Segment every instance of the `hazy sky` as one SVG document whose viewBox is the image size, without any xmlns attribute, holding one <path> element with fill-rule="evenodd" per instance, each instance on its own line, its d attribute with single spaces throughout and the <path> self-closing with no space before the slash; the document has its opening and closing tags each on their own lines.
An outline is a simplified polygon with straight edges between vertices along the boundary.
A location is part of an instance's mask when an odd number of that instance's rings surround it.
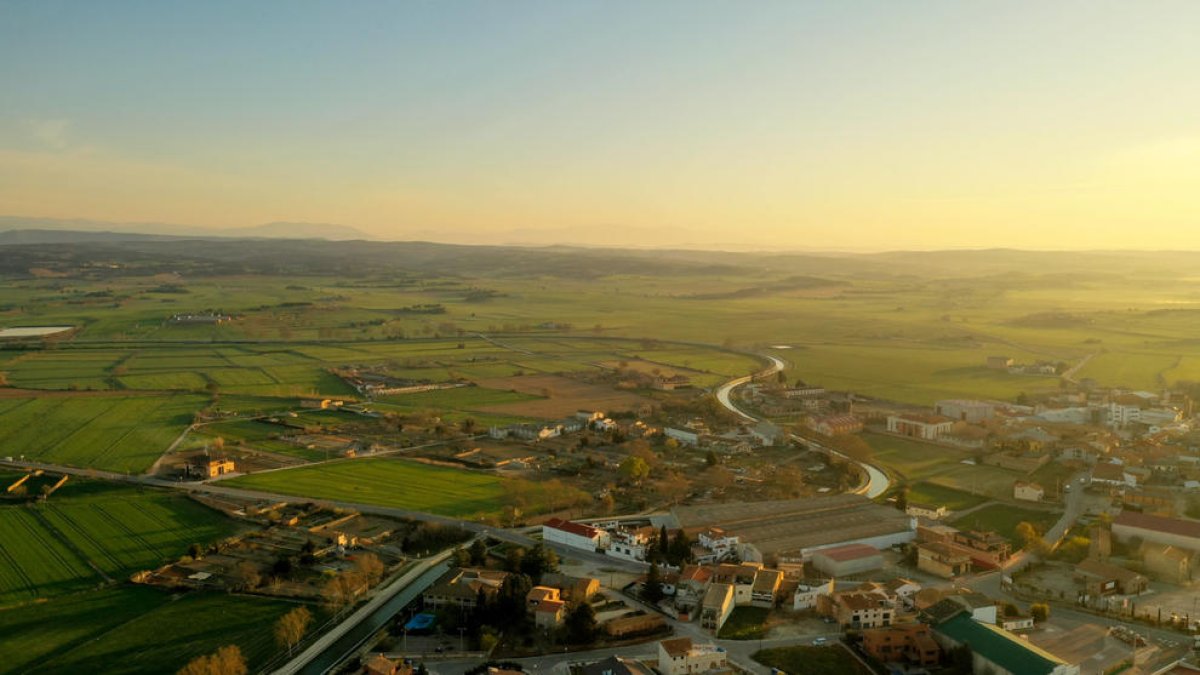
<svg viewBox="0 0 1200 675">
<path fill-rule="evenodd" d="M 514 230 L 551 230 L 550 238 L 651 244 L 725 242 L 823 248 L 889 248 L 963 246 L 1200 248 L 1200 1 L 1018 2 L 744 2 L 524 1 L 436 2 L 157 2 L 0 0 L 0 214 L 238 226 L 278 220 L 345 223 L 380 236 L 502 241 Z"/>
</svg>

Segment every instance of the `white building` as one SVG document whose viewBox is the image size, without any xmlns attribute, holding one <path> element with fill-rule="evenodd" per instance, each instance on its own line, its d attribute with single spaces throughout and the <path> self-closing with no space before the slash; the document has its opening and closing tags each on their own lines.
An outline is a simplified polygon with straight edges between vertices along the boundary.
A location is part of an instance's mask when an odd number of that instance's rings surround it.
<svg viewBox="0 0 1200 675">
<path fill-rule="evenodd" d="M 819 597 L 832 594 L 834 590 L 834 582 L 831 578 L 829 581 L 820 583 L 812 582 L 802 582 L 798 585 L 793 598 L 793 609 L 797 611 L 813 609 L 817 608 L 817 602 Z"/>
<path fill-rule="evenodd" d="M 889 433 L 925 440 L 937 440 L 940 436 L 949 432 L 953 426 L 953 421 L 939 415 L 927 415 L 905 414 L 903 415 L 892 415 L 887 417 L 887 429 Z"/>
<path fill-rule="evenodd" d="M 675 440 L 684 445 L 695 446 L 699 444 L 699 433 L 668 427 L 663 430 L 664 435 Z"/>
<path fill-rule="evenodd" d="M 584 524 L 553 518 L 543 524 L 542 529 L 543 540 L 549 543 L 555 543 L 587 551 L 594 551 L 607 548 L 609 541 L 609 535 L 604 531 Z"/>
<path fill-rule="evenodd" d="M 916 502 L 909 502 L 906 506 L 905 511 L 907 515 L 915 517 L 921 517 L 933 520 L 938 520 L 947 515 L 947 508 L 943 505 L 935 505 Z"/>
<path fill-rule="evenodd" d="M 737 550 L 740 540 L 738 536 L 728 534 L 724 529 L 714 527 L 701 532 L 698 536 L 698 543 L 711 554 L 707 556 L 703 556 L 705 560 L 696 560 L 701 563 L 711 563 L 723 561 Z"/>
<path fill-rule="evenodd" d="M 645 561 L 648 544 L 648 538 L 639 532 L 631 532 L 618 530 L 609 533 L 609 544 L 607 550 L 608 555 L 624 559 L 636 561 Z"/>
</svg>

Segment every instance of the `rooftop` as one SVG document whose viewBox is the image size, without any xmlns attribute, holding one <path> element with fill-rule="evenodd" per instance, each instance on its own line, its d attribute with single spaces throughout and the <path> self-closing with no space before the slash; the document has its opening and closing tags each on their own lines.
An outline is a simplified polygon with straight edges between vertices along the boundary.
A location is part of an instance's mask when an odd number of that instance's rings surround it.
<svg viewBox="0 0 1200 675">
<path fill-rule="evenodd" d="M 544 523 L 544 526 L 581 536 L 589 538 L 596 538 L 603 534 L 601 530 L 587 525 L 557 518 L 552 518 Z"/>
<path fill-rule="evenodd" d="M 1164 533 L 1200 539 L 1200 521 L 1187 520 L 1155 516 L 1131 511 L 1124 510 L 1113 520 L 1113 525 L 1134 527 Z"/>
<path fill-rule="evenodd" d="M 1064 661 L 1002 629 L 976 621 L 965 613 L 961 613 L 935 626 L 935 630 L 959 644 L 969 644 L 974 652 L 1010 672 L 1025 675 L 1048 675 Z"/>
<path fill-rule="evenodd" d="M 675 638 L 661 641 L 660 645 L 665 652 L 673 658 L 687 655 L 691 650 L 693 641 L 689 638 Z"/>
</svg>

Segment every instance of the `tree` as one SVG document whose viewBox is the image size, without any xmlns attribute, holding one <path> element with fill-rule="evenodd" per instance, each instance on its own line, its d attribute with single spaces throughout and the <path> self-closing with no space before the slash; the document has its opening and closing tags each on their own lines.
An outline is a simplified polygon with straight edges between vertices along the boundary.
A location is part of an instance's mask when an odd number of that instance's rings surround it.
<svg viewBox="0 0 1200 675">
<path fill-rule="evenodd" d="M 276 641 L 282 646 L 286 647 L 290 655 L 294 646 L 300 642 L 312 620 L 312 615 L 306 607 L 297 607 L 281 617 L 277 623 L 275 629 Z"/>
<path fill-rule="evenodd" d="M 715 451 L 710 449 L 707 453 L 705 459 L 707 467 L 716 467 L 719 463 L 719 459 Z"/>
<path fill-rule="evenodd" d="M 193 560 L 197 560 L 201 558 L 203 554 L 203 549 L 201 545 L 197 543 L 191 543 L 188 548 L 188 554 Z"/>
<path fill-rule="evenodd" d="M 1015 527 L 1015 533 L 1018 539 L 1022 541 L 1023 547 L 1027 550 L 1040 553 L 1044 552 L 1045 544 L 1034 525 L 1026 521 L 1022 521 Z"/>
<path fill-rule="evenodd" d="M 1030 613 L 1035 622 L 1042 623 L 1048 619 L 1050 612 L 1049 605 L 1044 603 L 1035 603 L 1030 606 Z"/>
<path fill-rule="evenodd" d="M 258 566 L 248 561 L 242 561 L 235 566 L 233 572 L 234 586 L 235 590 L 246 591 L 252 590 L 258 587 L 261 582 L 261 575 Z"/>
<path fill-rule="evenodd" d="M 650 467 L 642 457 L 630 456 L 622 461 L 619 467 L 619 473 L 626 481 L 635 484 L 639 483 L 647 477 L 650 472 Z"/>
<path fill-rule="evenodd" d="M 524 549 L 514 546 L 508 549 L 505 558 L 505 567 L 508 572 L 517 573 L 521 571 L 522 562 L 524 557 Z"/>
<path fill-rule="evenodd" d="M 897 491 L 895 497 L 896 501 L 895 502 L 896 508 L 901 511 L 907 511 L 909 490 L 908 485 L 901 485 Z"/>
<path fill-rule="evenodd" d="M 193 659 L 181 669 L 177 671 L 177 675 L 247 675 L 248 669 L 239 647 L 234 644 L 219 648 L 213 655 L 200 656 Z"/>
<path fill-rule="evenodd" d="M 460 567 L 466 567 L 471 565 L 471 555 L 466 549 L 459 547 L 452 553 L 455 566 Z"/>
<path fill-rule="evenodd" d="M 271 569 L 272 576 L 278 579 L 286 579 L 290 577 L 294 570 L 294 563 L 291 557 L 284 555 L 280 555 L 273 563 Z"/>
<path fill-rule="evenodd" d="M 558 567 L 558 559 L 556 553 L 541 544 L 537 544 L 526 553 L 520 564 L 520 572 L 532 579 L 536 584 L 545 573 L 556 571 Z"/>
<path fill-rule="evenodd" d="M 337 612 L 352 604 L 363 585 L 362 579 L 353 572 L 347 571 L 336 575 L 328 581 L 322 589 L 322 598 L 324 602 L 332 611 Z"/>
<path fill-rule="evenodd" d="M 692 561 L 693 557 L 692 550 L 692 542 L 682 528 L 676 531 L 675 536 L 670 545 L 668 556 L 669 561 L 673 564 L 679 566 Z"/>
<path fill-rule="evenodd" d="M 663 600 L 665 596 L 664 590 L 662 584 L 660 571 L 656 563 L 652 563 L 643 586 L 641 595 L 643 600 L 652 604 L 656 604 Z"/>
<path fill-rule="evenodd" d="M 477 566 L 481 566 L 486 563 L 487 555 L 487 545 L 480 539 L 476 539 L 471 545 L 469 550 L 470 556 L 470 564 Z"/>
<path fill-rule="evenodd" d="M 584 645 L 592 643 L 595 639 L 597 631 L 597 624 L 594 611 L 590 604 L 582 601 L 571 610 L 566 620 L 567 639 L 573 644 Z"/>
<path fill-rule="evenodd" d="M 374 586 L 381 578 L 384 572 L 384 565 L 375 554 L 369 553 L 365 553 L 356 557 L 355 564 L 355 570 L 368 586 Z"/>
</svg>

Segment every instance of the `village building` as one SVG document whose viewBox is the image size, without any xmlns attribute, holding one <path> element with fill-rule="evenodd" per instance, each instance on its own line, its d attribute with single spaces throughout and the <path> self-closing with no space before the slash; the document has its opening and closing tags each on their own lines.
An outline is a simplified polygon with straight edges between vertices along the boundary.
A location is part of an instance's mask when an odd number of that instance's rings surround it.
<svg viewBox="0 0 1200 675">
<path fill-rule="evenodd" d="M 777 570 L 769 569 L 762 569 L 757 573 L 751 592 L 751 605 L 756 607 L 771 608 L 775 606 L 778 592 L 783 580 L 783 573 Z"/>
<path fill-rule="evenodd" d="M 544 600 L 561 600 L 559 589 L 546 586 L 535 586 L 526 594 L 526 603 L 528 607 L 535 608 Z"/>
<path fill-rule="evenodd" d="M 830 595 L 834 592 L 835 582 L 831 579 L 826 581 L 820 581 L 802 580 L 797 586 L 793 596 L 793 609 L 797 611 L 817 609 L 819 597 Z"/>
<path fill-rule="evenodd" d="M 1089 559 L 1080 562 L 1075 567 L 1075 577 L 1083 584 L 1085 592 L 1090 596 L 1095 597 L 1114 594 L 1135 595 L 1145 592 L 1148 588 L 1148 579 L 1140 574 L 1112 564 Z"/>
<path fill-rule="evenodd" d="M 857 433 L 863 430 L 864 426 L 862 421 L 853 415 L 834 415 L 830 416 L 812 417 L 806 421 L 806 426 L 815 431 L 826 436 L 833 436 Z"/>
<path fill-rule="evenodd" d="M 1015 499 L 1034 502 L 1040 502 L 1044 499 L 1045 493 L 1044 488 L 1040 485 L 1036 483 L 1021 481 L 1015 481 L 1013 489 L 1013 495 Z"/>
<path fill-rule="evenodd" d="M 638 660 L 614 655 L 599 661 L 581 666 L 579 670 L 579 675 L 654 675 L 654 671 Z"/>
<path fill-rule="evenodd" d="M 937 666 L 940 660 L 941 649 L 933 638 L 930 627 L 925 624 L 906 624 L 895 626 L 869 629 L 862 631 L 863 650 L 881 663 L 891 663 L 902 662 L 918 666 Z"/>
<path fill-rule="evenodd" d="M 587 525 L 557 518 L 552 518 L 544 523 L 542 527 L 543 540 L 549 543 L 555 543 L 582 550 L 593 552 L 607 547 L 609 540 L 609 534 L 603 530 Z"/>
<path fill-rule="evenodd" d="M 1110 463 L 1100 463 L 1093 467 L 1090 479 L 1091 484 L 1119 487 L 1136 487 L 1137 483 L 1136 477 L 1123 465 Z"/>
<path fill-rule="evenodd" d="M 857 629 L 884 627 L 891 625 L 895 619 L 896 611 L 894 600 L 881 588 L 868 585 L 847 591 L 836 591 L 828 596 L 824 596 L 818 600 L 818 611 L 832 618 L 844 628 Z"/>
<path fill-rule="evenodd" d="M 235 462 L 227 458 L 218 458 L 216 459 L 208 459 L 201 464 L 202 473 L 209 478 L 214 478 L 235 472 Z"/>
<path fill-rule="evenodd" d="M 948 418 L 938 415 L 901 414 L 887 416 L 887 432 L 898 435 L 929 441 L 936 441 L 944 434 L 950 432 L 954 422 Z"/>
<path fill-rule="evenodd" d="M 973 671 L 977 673 L 991 673 L 995 675 L 1080 675 L 1080 666 L 1068 664 L 1061 659 L 999 627 L 979 622 L 963 612 L 933 626 L 933 636 L 945 651 L 964 645 L 970 645 L 973 661 Z"/>
<path fill-rule="evenodd" d="M 534 610 L 535 625 L 539 628 L 546 630 L 551 630 L 556 628 L 562 624 L 565 618 L 568 604 L 560 600 L 544 599 L 538 603 Z"/>
<path fill-rule="evenodd" d="M 1186 550 L 1172 546 L 1151 544 L 1144 546 L 1144 561 L 1147 571 L 1164 581 L 1180 584 L 1186 584 L 1192 580 L 1192 572 L 1193 554 Z"/>
<path fill-rule="evenodd" d="M 815 569 L 831 577 L 843 577 L 883 569 L 883 557 L 879 550 L 871 546 L 863 544 L 849 544 L 842 546 L 821 549 L 814 552 L 811 559 Z"/>
<path fill-rule="evenodd" d="M 1126 542 L 1133 538 L 1140 538 L 1143 542 L 1173 546 L 1193 552 L 1200 552 L 1200 521 L 1194 521 L 1168 518 L 1124 510 L 1112 522 L 1112 534 L 1119 541 Z"/>
<path fill-rule="evenodd" d="M 492 570 L 473 568 L 456 568 L 449 571 L 422 594 L 423 606 L 428 609 L 447 607 L 466 609 L 474 609 L 481 593 L 493 597 L 499 590 L 508 573 Z"/>
<path fill-rule="evenodd" d="M 558 589 L 562 600 L 576 603 L 589 601 L 600 590 L 600 583 L 598 579 L 591 577 L 581 577 L 569 575 L 559 572 L 542 574 L 541 585 Z"/>
<path fill-rule="evenodd" d="M 917 561 L 919 570 L 946 579 L 951 579 L 969 573 L 971 569 L 971 556 L 958 547 L 942 542 L 924 542 L 917 545 Z"/>
<path fill-rule="evenodd" d="M 697 539 L 699 546 L 704 550 L 703 554 L 697 557 L 697 563 L 712 563 L 721 562 L 735 553 L 740 542 L 739 537 L 730 534 L 723 529 L 716 527 L 712 527 L 700 532 Z"/>
<path fill-rule="evenodd" d="M 658 645 L 658 671 L 663 675 L 691 675 L 726 669 L 728 664 L 725 650 L 710 644 L 696 644 L 689 638 L 675 638 L 661 641 Z"/>
<path fill-rule="evenodd" d="M 953 399 L 937 401 L 934 407 L 935 414 L 957 421 L 973 423 L 983 422 L 992 419 L 995 413 L 995 405 L 987 402 L 974 400 Z"/>
<path fill-rule="evenodd" d="M 947 508 L 943 505 L 937 505 L 919 502 L 908 502 L 905 508 L 905 513 L 910 516 L 929 519 L 930 520 L 939 520 L 947 515 Z"/>
<path fill-rule="evenodd" d="M 733 585 L 726 583 L 712 583 L 708 587 L 701 604 L 701 623 L 702 627 L 717 633 L 724 624 L 735 607 Z"/>
</svg>

